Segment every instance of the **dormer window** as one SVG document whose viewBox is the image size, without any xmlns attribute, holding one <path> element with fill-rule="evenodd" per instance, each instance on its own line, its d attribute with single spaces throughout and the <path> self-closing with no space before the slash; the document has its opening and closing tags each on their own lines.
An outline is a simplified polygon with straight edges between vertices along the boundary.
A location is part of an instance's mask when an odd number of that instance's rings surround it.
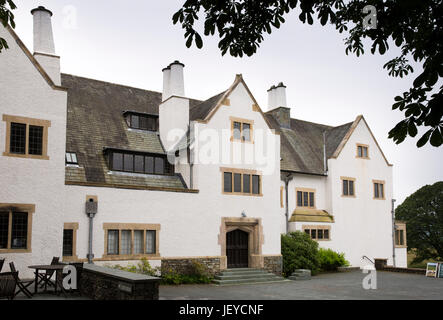
<svg viewBox="0 0 443 320">
<path fill-rule="evenodd" d="M 70 152 L 66 152 L 66 164 L 71 165 L 78 165 L 78 160 L 76 154 L 77 153 Z"/>
<path fill-rule="evenodd" d="M 170 175 L 174 175 L 174 166 L 170 164 L 165 155 L 135 152 L 120 150 L 107 150 L 109 167 L 113 171 L 118 171 L 145 174 Z"/>
<path fill-rule="evenodd" d="M 158 131 L 158 126 L 159 128 L 158 121 L 159 117 L 156 115 L 140 113 L 136 112 L 126 111 L 124 114 L 126 118 L 126 121 L 129 127 L 133 129 L 145 130 L 150 131 Z"/>
</svg>

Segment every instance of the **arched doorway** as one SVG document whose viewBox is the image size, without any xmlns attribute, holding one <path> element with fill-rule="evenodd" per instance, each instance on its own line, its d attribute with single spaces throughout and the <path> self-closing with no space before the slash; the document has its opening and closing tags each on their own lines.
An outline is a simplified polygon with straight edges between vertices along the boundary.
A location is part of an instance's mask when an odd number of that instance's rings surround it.
<svg viewBox="0 0 443 320">
<path fill-rule="evenodd" d="M 247 232 L 237 229 L 230 232 L 226 233 L 226 244 L 227 266 L 229 268 L 248 268 L 249 249 L 248 251 L 249 234 Z"/>
</svg>

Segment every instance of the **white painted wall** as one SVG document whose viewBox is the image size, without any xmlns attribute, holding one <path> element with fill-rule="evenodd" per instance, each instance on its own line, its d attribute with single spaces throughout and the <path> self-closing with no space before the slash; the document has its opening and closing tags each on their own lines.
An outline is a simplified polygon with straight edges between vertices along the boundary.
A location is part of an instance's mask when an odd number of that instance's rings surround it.
<svg viewBox="0 0 443 320">
<path fill-rule="evenodd" d="M 337 159 L 328 159 L 328 177 L 295 174 L 293 179 L 289 184 L 289 219 L 296 205 L 295 188 L 311 188 L 316 189 L 316 209 L 325 210 L 334 216 L 335 223 L 326 225 L 331 225 L 331 241 L 318 241 L 321 247 L 330 248 L 336 251 L 345 253 L 346 259 L 354 266 L 361 266 L 361 256 L 366 255 L 371 259 L 378 258 L 388 259 L 388 264 L 392 266 L 392 220 L 391 216 L 392 182 L 392 166 L 388 166 L 363 120 L 361 120 Z M 342 197 L 342 176 L 355 178 L 355 198 Z M 373 180 L 385 180 L 385 200 L 379 200 L 373 199 Z M 356 143 L 369 145 L 369 159 L 362 159 L 356 158 Z M 397 266 L 406 268 L 406 250 L 397 250 Z M 290 230 L 302 230 L 302 225 L 325 225 L 325 223 L 302 222 L 290 223 Z M 284 207 L 280 210 L 284 215 Z"/>
<path fill-rule="evenodd" d="M 0 203 L 35 204 L 36 208 L 33 215 L 32 232 L 32 253 L 22 253 L 18 254 L 10 253 L 0 255 L 6 257 L 8 263 L 14 261 L 19 271 L 21 276 L 30 276 L 33 272 L 26 267 L 33 264 L 50 262 L 52 257 L 56 252 L 60 256 L 62 245 L 63 219 L 64 185 L 66 126 L 66 114 L 67 96 L 66 92 L 52 89 L 21 49 L 17 45 L 11 34 L 0 24 L 0 37 L 7 39 L 10 49 L 1 52 L 0 67 L 1 72 L 0 81 L 0 118 L 3 114 L 27 117 L 52 121 L 49 129 L 48 152 L 50 160 L 27 159 L 3 156 L 5 148 L 6 123 L 0 119 L 0 166 L 2 188 L 0 188 Z M 3 270 L 8 270 L 7 263 Z"/>
</svg>

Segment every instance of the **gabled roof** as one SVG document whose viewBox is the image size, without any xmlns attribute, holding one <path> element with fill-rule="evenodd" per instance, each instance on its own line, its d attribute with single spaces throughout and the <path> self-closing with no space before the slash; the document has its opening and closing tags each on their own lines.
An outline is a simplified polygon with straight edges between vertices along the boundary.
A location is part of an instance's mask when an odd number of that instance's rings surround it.
<svg viewBox="0 0 443 320">
<path fill-rule="evenodd" d="M 282 159 L 280 165 L 282 171 L 287 171 L 311 174 L 325 175 L 324 160 L 324 139 L 323 134 L 325 134 L 326 142 L 326 157 L 330 159 L 333 153 L 344 137 L 351 126 L 353 122 L 336 127 L 295 119 L 290 119 L 290 128 L 281 127 L 271 113 L 266 113 L 266 117 L 274 129 L 280 131 L 281 135 L 281 147 L 280 151 Z"/>
</svg>

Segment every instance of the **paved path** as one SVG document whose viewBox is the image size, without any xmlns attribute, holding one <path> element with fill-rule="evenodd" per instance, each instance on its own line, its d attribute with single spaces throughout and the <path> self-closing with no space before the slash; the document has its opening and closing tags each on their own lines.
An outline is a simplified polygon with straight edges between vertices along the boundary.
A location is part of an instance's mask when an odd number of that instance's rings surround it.
<svg viewBox="0 0 443 320">
<path fill-rule="evenodd" d="M 427 278 L 421 275 L 387 272 L 377 272 L 377 290 L 365 290 L 362 286 L 362 280 L 367 275 L 360 272 L 348 272 L 346 273 L 335 273 L 318 275 L 309 280 L 278 283 L 244 285 L 230 286 L 200 285 L 165 286 L 160 286 L 160 300 L 187 300 L 191 299 L 204 300 L 267 300 L 274 299 L 278 300 L 315 299 L 432 299 L 443 299 L 443 279 Z"/>
</svg>

